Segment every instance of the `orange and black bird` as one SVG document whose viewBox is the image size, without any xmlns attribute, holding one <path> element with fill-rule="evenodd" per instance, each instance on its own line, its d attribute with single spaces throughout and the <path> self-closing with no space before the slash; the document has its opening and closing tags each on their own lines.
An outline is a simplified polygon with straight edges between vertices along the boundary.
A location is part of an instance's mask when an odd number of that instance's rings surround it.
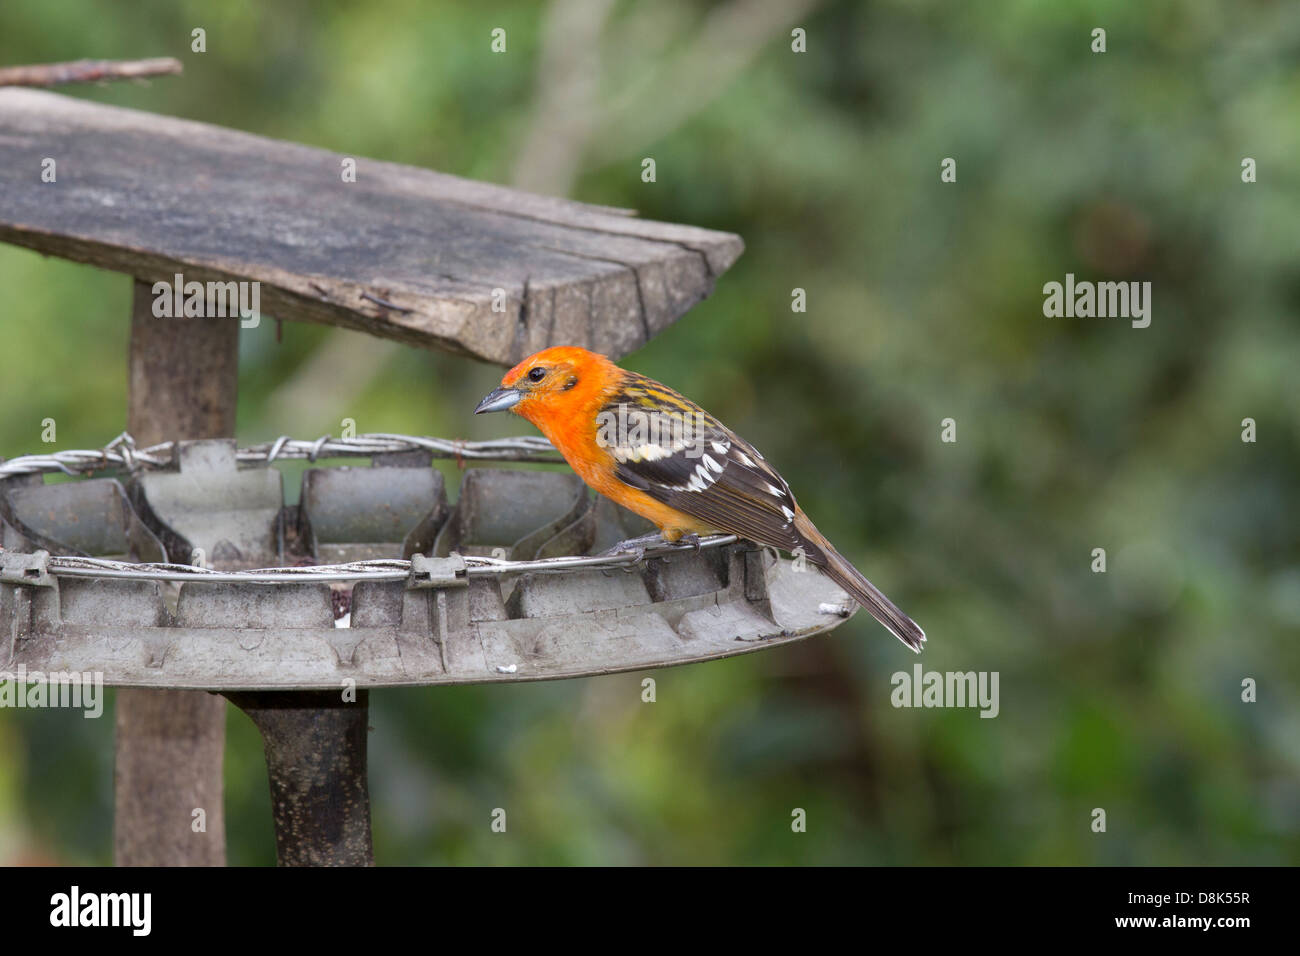
<svg viewBox="0 0 1300 956">
<path fill-rule="evenodd" d="M 605 356 L 577 347 L 552 347 L 532 355 L 511 369 L 475 409 L 475 414 L 511 410 L 539 428 L 588 486 L 660 527 L 659 536 L 670 542 L 699 540 L 699 534 L 730 533 L 759 544 L 802 554 L 844 589 L 894 635 L 918 653 L 926 639 L 923 631 L 833 547 L 799 507 L 788 485 L 755 448 L 678 392 L 645 376 L 620 368 Z M 612 550 L 643 550 L 649 539 L 632 539 Z"/>
</svg>

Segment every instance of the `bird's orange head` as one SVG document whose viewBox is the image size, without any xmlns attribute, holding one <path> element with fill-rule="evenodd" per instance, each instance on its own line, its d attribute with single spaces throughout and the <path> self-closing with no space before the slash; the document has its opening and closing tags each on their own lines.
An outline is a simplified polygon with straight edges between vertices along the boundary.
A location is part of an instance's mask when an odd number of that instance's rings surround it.
<svg viewBox="0 0 1300 956">
<path fill-rule="evenodd" d="M 552 428 L 562 423 L 570 423 L 590 409 L 593 415 L 603 396 L 624 372 L 604 355 L 574 346 L 559 346 L 543 350 L 525 359 L 505 374 L 499 387 L 484 397 L 475 410 L 475 414 L 509 410 L 527 419 L 550 437 Z"/>
</svg>

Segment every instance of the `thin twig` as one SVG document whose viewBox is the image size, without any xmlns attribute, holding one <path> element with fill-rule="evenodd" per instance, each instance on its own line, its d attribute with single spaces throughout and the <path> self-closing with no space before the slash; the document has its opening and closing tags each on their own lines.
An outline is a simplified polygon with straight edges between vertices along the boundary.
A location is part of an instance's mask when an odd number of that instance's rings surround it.
<svg viewBox="0 0 1300 956">
<path fill-rule="evenodd" d="M 72 83 L 88 83 L 127 79 L 139 79 L 161 75 L 173 75 L 183 73 L 183 64 L 175 58 L 165 57 L 130 61 L 82 60 L 71 62 L 17 66 L 0 68 L 0 86 L 44 87 Z"/>
</svg>

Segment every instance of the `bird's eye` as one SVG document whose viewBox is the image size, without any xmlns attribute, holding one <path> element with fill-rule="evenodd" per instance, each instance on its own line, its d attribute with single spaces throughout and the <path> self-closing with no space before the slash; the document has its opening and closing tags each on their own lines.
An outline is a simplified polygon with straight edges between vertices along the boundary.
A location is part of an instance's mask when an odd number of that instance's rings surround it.
<svg viewBox="0 0 1300 956">
<path fill-rule="evenodd" d="M 527 374 L 528 379 L 532 382 L 536 383 L 541 381 L 546 375 L 546 370 L 541 367 L 533 367 Z"/>
</svg>

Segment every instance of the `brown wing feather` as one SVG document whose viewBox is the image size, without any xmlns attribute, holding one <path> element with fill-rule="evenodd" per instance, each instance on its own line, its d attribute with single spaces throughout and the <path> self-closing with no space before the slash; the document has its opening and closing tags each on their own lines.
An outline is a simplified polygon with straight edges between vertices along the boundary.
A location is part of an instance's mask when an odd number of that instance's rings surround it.
<svg viewBox="0 0 1300 956">
<path fill-rule="evenodd" d="M 761 544 L 789 550 L 810 544 L 794 525 L 797 504 L 786 482 L 765 461 L 756 449 L 680 394 L 654 381 L 633 375 L 603 409 L 612 417 L 634 418 L 636 411 L 656 417 L 660 425 L 648 435 L 629 429 L 610 445 L 616 459 L 615 476 L 633 488 L 722 532 L 732 533 Z"/>
<path fill-rule="evenodd" d="M 769 466 L 758 451 L 684 397 L 654 381 L 632 375 L 603 411 L 616 415 L 633 410 L 663 417 L 669 427 L 647 434 L 610 432 L 621 436 L 608 442 L 616 461 L 615 477 L 658 501 L 720 531 L 788 551 L 800 549 L 810 563 L 820 566 L 890 631 L 917 652 L 925 641 L 925 633 L 834 548 L 799 509 L 786 481 Z M 692 427 L 674 430 L 671 426 L 689 420 Z"/>
</svg>

